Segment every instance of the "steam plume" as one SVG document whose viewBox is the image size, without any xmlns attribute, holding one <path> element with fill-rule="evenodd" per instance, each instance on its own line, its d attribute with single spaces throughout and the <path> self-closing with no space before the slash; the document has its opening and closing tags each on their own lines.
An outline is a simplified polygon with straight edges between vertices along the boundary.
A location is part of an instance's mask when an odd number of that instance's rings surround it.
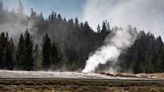
<svg viewBox="0 0 164 92">
<path fill-rule="evenodd" d="M 94 72 L 97 67 L 101 64 L 105 64 L 109 61 L 113 63 L 114 64 L 116 63 L 118 58 L 120 55 L 122 51 L 131 46 L 134 42 L 136 38 L 136 33 L 137 35 L 136 31 L 131 31 L 117 30 L 112 38 L 107 37 L 105 41 L 106 43 L 107 44 L 101 47 L 97 50 L 96 50 L 94 54 L 90 56 L 88 60 L 86 61 L 86 65 L 83 71 L 82 72 L 86 73 L 90 72 Z M 114 69 L 110 69 L 112 70 L 116 70 L 115 67 Z M 114 71 L 109 71 L 112 72 Z"/>
<path fill-rule="evenodd" d="M 4 18 L 1 19 L 0 24 L 0 32 L 6 32 L 10 34 L 8 35 L 14 39 L 14 41 L 17 41 L 21 33 L 24 33 L 28 27 L 28 29 L 31 35 L 34 35 L 36 33 L 37 29 L 38 28 L 34 28 L 35 20 L 31 19 L 30 20 L 28 16 L 24 14 L 24 5 L 25 1 L 23 0 L 18 0 L 20 1 L 18 2 L 15 1 L 19 1 L 17 0 L 14 1 L 16 2 L 13 5 L 17 3 L 18 3 L 18 9 L 16 9 L 16 12 L 14 8 L 12 11 L 8 11 L 8 9 L 5 9 L 3 6 L 3 10 L 1 10 L 1 12 Z M 3 14 L 2 11 L 6 11 Z"/>
</svg>

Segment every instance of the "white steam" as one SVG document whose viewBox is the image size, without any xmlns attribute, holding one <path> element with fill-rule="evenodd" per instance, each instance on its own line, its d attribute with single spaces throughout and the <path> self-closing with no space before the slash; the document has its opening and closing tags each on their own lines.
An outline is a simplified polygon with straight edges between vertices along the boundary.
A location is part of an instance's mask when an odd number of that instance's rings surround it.
<svg viewBox="0 0 164 92">
<path fill-rule="evenodd" d="M 155 34 L 156 36 L 161 35 L 164 40 L 164 31 L 163 33 L 164 27 L 164 11 L 163 13 L 164 7 L 164 0 L 87 0 L 86 6 L 84 7 L 83 18 L 84 21 L 88 21 L 90 25 L 93 29 L 96 29 L 98 24 L 103 23 L 101 22 L 107 19 L 110 22 L 111 26 L 118 26 L 125 27 L 128 25 L 136 26 L 137 28 L 142 30 L 143 28 L 145 31 L 149 31 Z"/>
<path fill-rule="evenodd" d="M 15 40 L 13 41 L 17 41 L 21 33 L 24 33 L 26 30 L 27 28 L 31 35 L 34 35 L 36 33 L 37 29 L 37 28 L 34 27 L 35 21 L 35 20 L 29 18 L 24 12 L 24 10 L 27 10 L 26 7 L 24 7 L 25 0 L 12 0 L 15 1 L 13 4 L 10 4 L 14 6 L 18 4 L 18 6 L 17 6 L 18 8 L 14 7 L 12 8 L 16 8 L 16 9 L 9 11 L 8 10 L 4 8 L 5 13 L 4 14 L 4 15 L 7 14 L 4 19 L 2 18 L 0 25 L 0 33 L 3 32 L 7 32 L 11 38 L 12 37 Z M 4 1 L 2 2 L 6 2 L 8 1 Z M 10 6 L 9 8 L 11 8 Z M 20 2 L 17 2 L 18 1 Z"/>
<path fill-rule="evenodd" d="M 105 41 L 106 43 L 107 44 L 101 47 L 97 50 L 96 50 L 94 54 L 90 56 L 88 60 L 86 61 L 86 65 L 82 72 L 86 73 L 90 72 L 94 72 L 97 67 L 101 64 L 105 64 L 109 61 L 112 62 L 112 65 L 117 63 L 117 60 L 120 55 L 122 51 L 131 46 L 134 42 L 137 36 L 137 35 L 136 31 L 131 31 L 117 30 L 112 38 L 107 37 Z M 116 70 L 116 69 L 111 66 L 110 69 L 111 70 L 113 70 L 109 72 L 117 71 Z"/>
<path fill-rule="evenodd" d="M 20 34 L 25 32 L 28 27 L 29 30 L 33 27 L 34 23 L 31 19 L 30 22 L 27 18 L 23 17 L 22 19 L 21 15 L 19 18 L 15 18 L 14 20 L 14 18 L 9 21 L 8 21 L 5 23 L 0 24 L 0 32 L 8 32 L 10 37 L 17 38 L 19 38 L 17 37 L 21 35 Z M 21 23 L 24 21 L 28 21 L 25 23 Z"/>
</svg>

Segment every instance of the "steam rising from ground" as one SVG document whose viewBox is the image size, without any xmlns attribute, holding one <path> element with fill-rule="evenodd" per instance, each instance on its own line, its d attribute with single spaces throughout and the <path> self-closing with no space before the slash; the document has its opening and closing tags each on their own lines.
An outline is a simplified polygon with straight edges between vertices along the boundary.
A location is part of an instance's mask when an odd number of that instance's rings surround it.
<svg viewBox="0 0 164 92">
<path fill-rule="evenodd" d="M 34 35 L 36 33 L 37 29 L 38 28 L 34 28 L 35 20 L 31 19 L 26 15 L 24 14 L 24 10 L 27 10 L 24 7 L 24 5 L 25 1 L 23 0 L 19 0 L 19 2 L 15 2 L 13 5 L 17 4 L 16 3 L 20 4 L 18 5 L 18 9 L 15 9 L 11 11 L 8 11 L 8 9 L 3 8 L 3 11 L 2 9 L 1 12 L 2 14 L 4 18 L 1 18 L 0 23 L 0 32 L 7 32 L 9 35 L 11 37 L 15 40 L 13 41 L 17 41 L 20 35 L 20 34 L 25 32 L 27 28 L 31 35 Z M 4 12 L 3 14 L 2 11 Z"/>
<path fill-rule="evenodd" d="M 90 72 L 94 72 L 97 67 L 101 64 L 105 64 L 109 61 L 113 64 L 110 67 L 110 72 L 113 72 L 117 70 L 116 68 L 112 67 L 113 65 L 117 63 L 117 60 L 120 55 L 122 51 L 131 46 L 134 42 L 137 36 L 137 33 L 135 31 L 131 31 L 117 30 L 112 38 L 107 37 L 105 41 L 106 43 L 107 44 L 101 47 L 97 50 L 96 50 L 94 54 L 90 56 L 88 60 L 86 61 L 86 65 L 83 71 L 82 72 L 86 73 Z"/>
<path fill-rule="evenodd" d="M 128 80 L 147 80 L 146 78 L 128 77 L 123 77 L 109 76 L 96 73 L 89 73 L 85 74 L 76 72 L 67 72 L 69 71 L 62 72 L 42 71 L 14 71 L 4 70 L 0 70 L 0 78 L 10 78 L 8 79 L 12 78 L 16 79 L 21 78 L 27 78 L 25 79 L 34 78 L 32 79 L 37 78 L 45 78 L 43 79 L 48 78 L 52 79 L 56 78 L 73 79 L 120 79 L 125 80 L 123 79 Z"/>
<path fill-rule="evenodd" d="M 14 20 L 14 16 L 10 21 L 8 21 L 5 23 L 0 24 L 0 30 L 1 28 L 0 32 L 8 32 L 10 37 L 13 37 L 14 39 L 19 38 L 20 34 L 26 31 L 27 28 L 30 30 L 32 27 L 34 23 L 31 19 L 29 22 L 27 18 L 28 17 L 19 16 L 19 18 L 15 18 Z M 26 23 L 23 23 L 23 21 L 28 21 Z"/>
<path fill-rule="evenodd" d="M 83 20 L 85 20 L 89 22 L 90 26 L 92 26 L 93 29 L 96 29 L 98 24 L 100 24 L 102 21 L 107 19 L 110 22 L 111 26 L 118 26 L 125 27 L 128 25 L 136 26 L 139 29 L 143 29 L 146 31 L 150 31 L 156 35 L 156 36 L 161 35 L 164 40 L 164 31 L 163 33 L 164 27 L 164 11 L 163 13 L 164 7 L 164 0 L 87 0 L 86 6 L 84 7 Z"/>
</svg>

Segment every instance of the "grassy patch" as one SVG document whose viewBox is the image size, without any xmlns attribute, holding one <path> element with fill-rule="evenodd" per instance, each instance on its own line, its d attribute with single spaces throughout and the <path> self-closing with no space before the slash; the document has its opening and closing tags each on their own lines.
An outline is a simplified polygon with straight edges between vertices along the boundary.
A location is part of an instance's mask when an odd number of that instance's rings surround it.
<svg viewBox="0 0 164 92">
<path fill-rule="evenodd" d="M 7 92 L 5 91 L 14 92 L 164 92 L 164 81 L 161 80 L 157 81 L 144 81 L 126 80 L 102 80 L 84 79 L 1 79 L 0 82 L 0 92 Z"/>
</svg>

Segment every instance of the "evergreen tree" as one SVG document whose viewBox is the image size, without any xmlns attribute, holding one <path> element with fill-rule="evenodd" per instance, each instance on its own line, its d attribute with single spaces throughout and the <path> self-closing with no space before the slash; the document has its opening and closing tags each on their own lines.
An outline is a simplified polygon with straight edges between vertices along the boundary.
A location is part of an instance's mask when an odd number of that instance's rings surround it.
<svg viewBox="0 0 164 92">
<path fill-rule="evenodd" d="M 42 45 L 42 60 L 43 58 L 42 65 L 43 69 L 48 70 L 50 66 L 50 54 L 51 46 L 51 42 L 49 37 L 47 33 L 43 38 Z"/>
<path fill-rule="evenodd" d="M 11 38 L 8 42 L 7 46 L 6 47 L 6 58 L 7 60 L 6 65 L 7 69 L 12 70 L 14 69 L 15 63 L 15 47 L 12 39 Z"/>
<path fill-rule="evenodd" d="M 100 25 L 98 25 L 97 30 L 98 33 L 102 32 L 101 31 Z"/>
<path fill-rule="evenodd" d="M 38 45 L 35 45 L 34 54 L 34 70 L 41 70 L 42 68 L 42 61 L 41 63 L 42 60 L 41 59 L 39 47 Z"/>
<path fill-rule="evenodd" d="M 31 37 L 28 31 L 28 29 L 27 29 L 24 36 L 25 46 L 25 60 L 24 62 L 23 60 L 24 64 L 23 66 L 25 70 L 33 70 L 34 64 L 34 62 L 33 51 L 34 53 L 33 48 L 33 42 Z"/>
<path fill-rule="evenodd" d="M 18 69 L 25 70 L 33 70 L 34 64 L 33 49 L 33 43 L 30 35 L 28 31 L 29 30 L 27 30 L 24 35 L 25 36 L 21 35 L 19 40 L 18 45 L 16 56 L 17 60 L 17 65 Z"/>
<path fill-rule="evenodd" d="M 56 44 L 55 42 L 54 42 L 51 47 L 51 68 L 54 69 L 60 69 L 62 65 L 63 65 L 65 64 L 61 61 L 62 59 L 61 52 L 59 48 Z"/>
<path fill-rule="evenodd" d="M 19 40 L 17 48 L 16 57 L 16 69 L 24 69 L 22 68 L 25 56 L 25 41 L 23 36 L 21 33 Z"/>
<path fill-rule="evenodd" d="M 100 32 L 105 33 L 107 32 L 107 29 L 106 22 L 103 22 L 102 27 L 102 31 Z"/>
<path fill-rule="evenodd" d="M 4 68 L 5 62 L 4 61 L 5 47 L 6 42 L 5 33 L 1 33 L 0 38 L 0 67 L 1 69 Z"/>
</svg>

